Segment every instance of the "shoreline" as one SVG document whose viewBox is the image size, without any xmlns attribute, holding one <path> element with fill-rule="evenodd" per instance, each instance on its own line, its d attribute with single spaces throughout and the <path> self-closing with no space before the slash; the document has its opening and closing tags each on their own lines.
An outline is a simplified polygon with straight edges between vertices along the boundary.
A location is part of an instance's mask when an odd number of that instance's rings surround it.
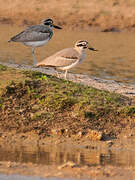
<svg viewBox="0 0 135 180">
<path fill-rule="evenodd" d="M 111 92 L 117 93 L 128 97 L 133 98 L 135 97 L 135 86 L 121 83 L 119 83 L 113 80 L 107 80 L 96 77 L 91 76 L 87 75 L 79 74 L 68 73 L 68 75 L 67 80 L 78 83 L 83 84 L 81 85 L 91 86 L 97 89 L 101 90 L 105 90 Z M 15 68 L 21 70 L 25 70 L 38 71 L 42 73 L 55 76 L 56 74 L 55 70 L 47 68 L 37 68 L 30 65 L 22 65 L 11 63 L 6 63 L 0 62 L 0 64 L 8 67 Z M 60 78 L 62 78 L 64 77 L 62 72 L 59 73 Z"/>
<path fill-rule="evenodd" d="M 124 27 L 115 26 L 113 25 L 109 26 L 107 25 L 104 27 L 103 28 L 100 24 L 98 25 L 93 25 L 89 26 L 85 21 L 83 26 L 78 25 L 80 24 L 78 23 L 75 25 L 72 24 L 68 25 L 70 24 L 56 22 L 56 24 L 57 24 L 62 27 L 62 29 L 69 31 L 81 31 L 96 32 L 100 32 L 107 33 L 111 32 L 115 33 L 128 32 L 135 32 L 135 28 L 134 25 L 132 25 L 128 27 L 124 26 Z M 1 18 L 0 19 L 0 24 L 3 25 L 17 26 L 19 27 L 24 26 L 28 27 L 33 25 L 40 24 L 40 21 L 32 22 L 34 21 L 25 23 L 25 19 L 20 22 L 21 23 L 17 23 L 13 21 L 11 20 L 13 19 L 7 18 L 3 18 L 5 17 Z"/>
</svg>

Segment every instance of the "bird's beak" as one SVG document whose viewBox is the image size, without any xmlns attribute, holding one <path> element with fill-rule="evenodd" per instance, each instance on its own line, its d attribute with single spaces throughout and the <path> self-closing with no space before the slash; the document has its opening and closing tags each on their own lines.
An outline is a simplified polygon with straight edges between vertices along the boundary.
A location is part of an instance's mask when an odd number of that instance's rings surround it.
<svg viewBox="0 0 135 180">
<path fill-rule="evenodd" d="M 94 47 L 88 47 L 88 49 L 93 51 L 97 51 L 99 50 L 92 48 Z"/>
<path fill-rule="evenodd" d="M 52 26 L 57 29 L 62 29 L 62 28 L 53 24 Z"/>
</svg>

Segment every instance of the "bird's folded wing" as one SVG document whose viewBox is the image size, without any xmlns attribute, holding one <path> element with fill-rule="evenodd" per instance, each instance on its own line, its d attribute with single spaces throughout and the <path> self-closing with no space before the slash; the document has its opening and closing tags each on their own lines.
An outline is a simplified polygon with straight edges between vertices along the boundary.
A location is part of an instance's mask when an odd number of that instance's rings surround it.
<svg viewBox="0 0 135 180">
<path fill-rule="evenodd" d="M 32 26 L 30 27 L 29 27 L 25 30 L 15 36 L 11 38 L 11 41 L 22 42 L 37 41 L 42 41 L 46 39 L 51 38 L 52 34 L 53 34 L 52 31 L 51 31 L 47 28 L 43 26 Z"/>
<path fill-rule="evenodd" d="M 74 63 L 79 60 L 79 56 L 80 56 L 78 52 L 73 48 L 68 48 L 64 49 L 47 58 L 43 60 L 43 61 L 37 64 L 37 66 L 48 66 L 59 67 L 68 66 Z"/>
<path fill-rule="evenodd" d="M 80 55 L 77 51 L 76 49 L 72 48 L 67 48 L 65 49 L 64 49 L 60 51 L 59 51 L 52 56 L 56 57 L 55 56 L 59 57 L 63 57 L 67 58 L 68 56 L 68 59 L 77 59 Z"/>
<path fill-rule="evenodd" d="M 57 67 L 61 67 L 70 66 L 70 65 L 75 63 L 77 60 L 78 59 L 71 59 L 63 57 L 54 57 L 56 58 L 51 57 L 53 58 L 48 58 L 41 62 L 36 65 L 39 66 L 48 66 Z"/>
</svg>

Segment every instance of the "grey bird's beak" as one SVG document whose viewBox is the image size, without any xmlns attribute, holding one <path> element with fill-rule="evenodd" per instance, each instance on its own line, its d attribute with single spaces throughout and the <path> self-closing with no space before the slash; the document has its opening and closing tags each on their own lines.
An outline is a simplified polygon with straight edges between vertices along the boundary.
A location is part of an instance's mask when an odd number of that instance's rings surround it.
<svg viewBox="0 0 135 180">
<path fill-rule="evenodd" d="M 97 51 L 99 50 L 92 48 L 94 47 L 88 47 L 88 49 L 93 51 Z"/>
<path fill-rule="evenodd" d="M 62 29 L 62 28 L 53 24 L 52 26 L 57 29 Z"/>
</svg>

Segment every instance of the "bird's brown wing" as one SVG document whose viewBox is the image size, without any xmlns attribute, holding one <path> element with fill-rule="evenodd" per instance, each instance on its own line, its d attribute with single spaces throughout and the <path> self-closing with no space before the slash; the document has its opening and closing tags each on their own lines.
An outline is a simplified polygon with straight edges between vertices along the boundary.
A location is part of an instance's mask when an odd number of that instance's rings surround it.
<svg viewBox="0 0 135 180">
<path fill-rule="evenodd" d="M 74 63 L 78 60 L 80 56 L 78 52 L 73 48 L 69 48 L 62 50 L 49 57 L 45 59 L 36 65 L 39 66 L 46 66 L 61 67 L 68 66 Z"/>
</svg>

